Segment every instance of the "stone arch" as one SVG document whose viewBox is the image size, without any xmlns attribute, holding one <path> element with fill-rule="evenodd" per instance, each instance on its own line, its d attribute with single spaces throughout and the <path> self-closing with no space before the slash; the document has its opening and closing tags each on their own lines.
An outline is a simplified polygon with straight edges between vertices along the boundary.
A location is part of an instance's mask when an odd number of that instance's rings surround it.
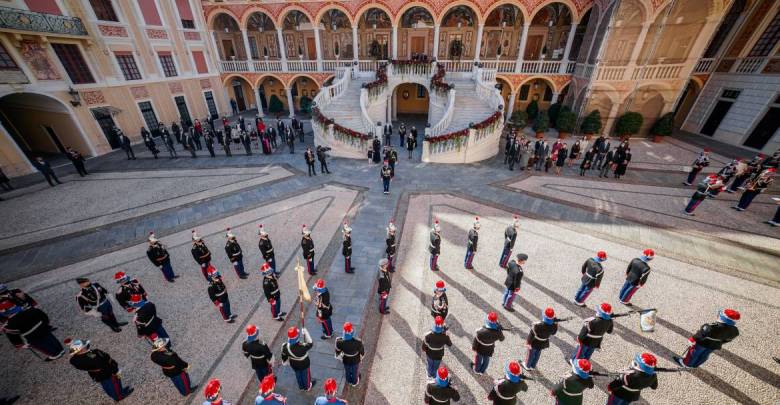
<svg viewBox="0 0 780 405">
<path fill-rule="evenodd" d="M 675 127 L 681 127 L 692 109 L 703 88 L 703 82 L 698 78 L 692 75 L 691 79 L 686 86 L 680 98 L 678 105 L 675 106 L 674 117 Z"/>
<path fill-rule="evenodd" d="M 252 81 L 247 77 L 242 74 L 238 73 L 233 73 L 226 75 L 224 79 L 222 84 L 227 87 L 230 79 L 239 78 L 245 81 L 251 85 L 252 85 Z"/>
<path fill-rule="evenodd" d="M 391 27 L 395 22 L 394 15 L 390 9 L 383 3 L 379 2 L 368 2 L 356 11 L 354 18 L 355 23 L 360 27 L 359 24 L 365 13 L 367 13 L 370 9 L 375 8 L 385 12 L 391 23 Z"/>
<path fill-rule="evenodd" d="M 359 10 L 355 20 L 358 30 L 358 50 L 359 59 L 372 59 L 371 51 L 373 42 L 376 41 L 378 48 L 376 48 L 378 59 L 386 59 L 391 57 L 392 53 L 392 28 L 393 24 L 392 13 L 381 3 L 370 3 Z"/>
<path fill-rule="evenodd" d="M 228 96 L 231 100 L 235 100 L 239 111 L 244 111 L 256 108 L 257 96 L 252 81 L 246 76 L 239 74 L 230 74 L 223 81 Z M 235 82 L 239 82 L 238 86 L 236 86 Z"/>
<path fill-rule="evenodd" d="M 698 37 L 713 14 L 713 10 L 719 7 L 714 6 L 715 0 L 688 0 L 683 3 L 670 4 L 662 8 L 653 18 L 649 32 L 654 34 L 648 34 L 642 46 L 642 50 L 638 60 L 638 64 L 658 64 L 662 59 L 664 63 L 683 63 L 689 58 Z"/>
<path fill-rule="evenodd" d="M 524 60 L 558 60 L 562 59 L 571 25 L 576 18 L 575 9 L 565 2 L 559 1 L 553 1 L 537 7 L 531 18 L 523 56 Z"/>
<path fill-rule="evenodd" d="M 349 14 L 340 7 L 326 7 L 319 15 L 319 20 L 316 24 L 317 27 L 324 27 L 320 29 L 320 37 L 322 58 L 326 60 L 339 59 L 353 59 L 355 52 L 353 41 L 353 32 L 352 27 L 356 25 Z"/>
<path fill-rule="evenodd" d="M 439 15 L 437 23 L 440 27 L 439 42 L 439 54 L 434 56 L 440 59 L 474 59 L 478 40 L 477 36 L 478 32 L 478 25 L 481 24 L 480 16 L 467 2 L 459 2 L 460 4 L 454 3 L 449 6 Z M 456 44 L 460 42 L 460 55 L 455 55 Z"/>
<path fill-rule="evenodd" d="M 580 16 L 577 12 L 577 8 L 572 1 L 568 0 L 555 0 L 542 3 L 538 5 L 530 12 L 530 16 L 529 21 L 533 21 L 537 14 L 546 7 L 554 4 L 559 3 L 565 6 L 568 10 L 572 22 L 579 20 Z"/>
<path fill-rule="evenodd" d="M 500 57 L 509 60 L 516 60 L 518 51 L 518 45 L 521 39 L 522 33 L 523 22 L 526 21 L 522 8 L 515 4 L 509 3 L 504 3 L 491 8 L 488 12 L 484 13 L 484 25 L 481 50 L 479 57 L 487 60 L 496 59 Z"/>
<path fill-rule="evenodd" d="M 643 117 L 643 122 L 639 134 L 646 134 L 657 118 L 670 109 L 669 92 L 668 86 L 660 86 L 656 84 L 651 84 L 639 87 L 624 101 L 620 110 L 621 114 L 631 111 L 640 113 Z"/>
<path fill-rule="evenodd" d="M 220 12 L 214 14 L 211 27 L 216 36 L 215 40 L 218 52 L 222 60 L 228 60 L 235 58 L 239 60 L 243 60 L 247 59 L 248 51 L 245 47 L 241 31 L 242 27 L 234 14 L 226 12 Z"/>
<path fill-rule="evenodd" d="M 456 1 L 450 2 L 435 16 L 435 23 L 441 25 L 443 22 L 445 17 L 454 9 L 458 7 L 464 7 L 470 10 L 474 17 L 474 27 L 476 28 L 477 25 L 484 23 L 484 16 L 487 16 L 487 14 L 483 14 L 479 12 L 479 7 L 470 1 L 466 0 L 460 0 Z"/>
<path fill-rule="evenodd" d="M 335 9 L 342 12 L 347 18 L 350 24 L 350 27 L 355 25 L 357 22 L 357 18 L 345 7 L 338 3 L 331 3 L 321 9 L 316 15 L 314 21 L 317 26 L 322 22 L 322 18 L 327 12 Z"/>
<path fill-rule="evenodd" d="M 522 22 L 529 21 L 531 17 L 529 11 L 525 6 L 524 2 L 518 2 L 514 0 L 502 0 L 496 2 L 492 4 L 485 10 L 484 15 L 486 18 L 497 8 L 504 5 L 510 5 L 514 6 L 519 9 L 520 13 L 522 17 Z M 522 23 L 520 24 L 522 27 Z"/>
<path fill-rule="evenodd" d="M 541 109 L 546 110 L 553 102 L 554 94 L 557 92 L 555 83 L 547 77 L 538 75 L 526 78 L 519 83 L 515 103 L 516 109 L 525 109 L 531 102 L 535 100 Z M 525 85 L 528 85 L 527 91 L 522 90 Z M 543 83 L 544 87 L 540 87 L 538 83 Z M 549 93 L 549 99 L 546 97 Z"/>
<path fill-rule="evenodd" d="M 234 13 L 230 10 L 226 9 L 220 9 L 219 11 L 215 12 L 208 16 L 207 22 L 207 26 L 212 30 L 216 30 L 216 27 L 214 25 L 217 19 L 218 18 L 224 15 L 232 19 L 239 27 L 243 26 L 240 24 L 241 18 Z"/>
<path fill-rule="evenodd" d="M 420 7 L 426 10 L 430 15 L 434 23 L 436 22 L 436 14 L 429 4 L 422 2 L 417 1 L 413 1 L 404 4 L 398 11 L 395 16 L 392 16 L 394 25 L 401 28 L 401 21 L 405 13 L 411 9 L 415 7 Z"/>
<path fill-rule="evenodd" d="M 306 110 L 306 112 L 310 112 L 311 102 L 319 91 L 321 87 L 317 80 L 308 74 L 302 73 L 291 77 L 287 85 L 290 89 L 296 111 Z"/>
<path fill-rule="evenodd" d="M 271 20 L 272 24 L 276 27 L 276 21 L 271 13 L 267 10 L 261 7 L 253 6 L 242 14 L 242 18 L 240 22 L 240 27 L 243 29 L 248 29 L 248 24 L 251 17 L 256 14 L 262 14 Z"/>
<path fill-rule="evenodd" d="M 302 7 L 296 4 L 289 4 L 280 11 L 275 23 L 275 26 L 284 28 L 284 22 L 288 15 L 293 11 L 297 11 L 303 14 L 308 20 L 312 24 L 314 24 L 314 18 L 309 11 Z"/>
<path fill-rule="evenodd" d="M 282 78 L 277 75 L 273 73 L 267 73 L 261 75 L 257 77 L 253 84 L 253 88 L 257 89 L 265 80 L 270 78 L 278 80 L 283 86 L 286 86 L 287 84 Z"/>
<path fill-rule="evenodd" d="M 628 65 L 635 48 L 642 45 L 637 43 L 644 26 L 647 13 L 641 1 L 637 0 L 623 0 L 613 16 L 613 23 L 607 40 L 608 42 L 604 47 L 605 51 L 601 59 L 603 63 L 609 66 L 624 66 Z"/>
</svg>

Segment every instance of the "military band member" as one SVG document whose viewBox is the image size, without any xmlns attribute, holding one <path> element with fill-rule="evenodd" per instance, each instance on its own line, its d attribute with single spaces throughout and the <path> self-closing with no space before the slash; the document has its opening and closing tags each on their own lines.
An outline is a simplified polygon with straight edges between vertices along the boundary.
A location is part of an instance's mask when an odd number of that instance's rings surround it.
<svg viewBox="0 0 780 405">
<path fill-rule="evenodd" d="M 311 231 L 303 224 L 302 231 L 302 235 L 301 244 L 303 257 L 306 263 L 307 271 L 309 275 L 316 275 L 317 273 L 314 262 L 315 253 L 313 241 L 311 237 Z"/>
<path fill-rule="evenodd" d="M 457 390 L 451 386 L 449 378 L 449 373 L 446 367 L 442 366 L 437 371 L 435 380 L 428 383 L 426 389 L 424 400 L 425 404 L 438 404 L 449 405 L 452 401 L 457 402 L 460 400 L 460 396 Z"/>
<path fill-rule="evenodd" d="M 214 378 L 214 379 L 209 380 L 204 389 L 204 396 L 206 400 L 202 405 L 231 405 L 231 403 L 223 399 L 222 394 L 221 383 L 219 379 Z"/>
<path fill-rule="evenodd" d="M 616 378 L 608 385 L 609 396 L 607 401 L 607 405 L 627 405 L 640 399 L 642 389 L 649 388 L 654 390 L 658 388 L 658 383 L 655 368 L 657 360 L 655 356 L 649 353 L 636 354 L 631 366 L 631 371 Z"/>
<path fill-rule="evenodd" d="M 354 273 L 354 269 L 351 265 L 352 248 L 351 233 L 352 228 L 345 222 L 342 229 L 343 240 L 342 243 L 342 255 L 344 256 L 345 270 L 346 273 Z"/>
<path fill-rule="evenodd" d="M 117 284 L 119 284 L 117 291 L 115 293 L 115 297 L 120 306 L 128 312 L 133 312 L 133 308 L 130 303 L 130 299 L 133 294 L 140 294 L 145 299 L 148 297 L 144 288 L 137 279 L 131 278 L 123 272 L 120 271 L 115 274 L 114 278 Z"/>
<path fill-rule="evenodd" d="M 346 322 L 343 326 L 343 330 L 342 337 L 337 338 L 335 342 L 335 355 L 337 359 L 341 359 L 345 370 L 345 378 L 347 383 L 353 386 L 357 386 L 360 380 L 359 366 L 365 354 L 364 346 L 361 340 L 355 336 L 354 326 L 349 322 Z"/>
<path fill-rule="evenodd" d="M 325 379 L 324 386 L 325 396 L 320 396 L 315 399 L 315 405 L 348 405 L 348 402 L 345 400 L 337 397 L 337 385 L 336 380 L 332 378 Z"/>
<path fill-rule="evenodd" d="M 685 182 L 682 183 L 687 186 L 692 185 L 695 181 L 696 176 L 706 167 L 710 165 L 710 160 L 709 158 L 710 150 L 705 148 L 699 155 L 691 165 L 691 169 L 687 178 Z"/>
<path fill-rule="evenodd" d="M 167 347 L 167 339 L 157 337 L 153 342 L 153 350 L 150 356 L 152 362 L 161 366 L 164 375 L 169 378 L 182 396 L 188 396 L 198 386 L 192 386 L 190 377 L 188 374 L 189 367 L 188 363 L 181 359 L 177 353 Z"/>
<path fill-rule="evenodd" d="M 174 282 L 177 276 L 174 273 L 171 265 L 169 253 L 164 245 L 158 240 L 153 232 L 151 232 L 148 238 L 149 246 L 147 252 L 147 256 L 154 266 L 158 267 L 162 272 L 165 278 L 169 282 Z"/>
<path fill-rule="evenodd" d="M 607 254 L 603 251 L 598 251 L 596 257 L 590 258 L 582 265 L 581 271 L 582 275 L 581 280 L 581 285 L 575 294 L 574 302 L 578 305 L 584 307 L 586 300 L 593 290 L 599 288 L 601 282 L 604 274 L 602 263 L 607 260 Z"/>
<path fill-rule="evenodd" d="M 433 294 L 431 305 L 431 314 L 434 318 L 439 317 L 446 321 L 446 318 L 448 314 L 448 299 L 446 293 L 446 289 L 444 281 L 441 280 L 437 281 L 434 289 Z"/>
<path fill-rule="evenodd" d="M 558 327 L 553 308 L 547 306 L 542 314 L 542 321 L 533 324 L 526 340 L 526 344 L 528 348 L 528 352 L 526 360 L 522 364 L 523 368 L 530 371 L 535 370 L 536 366 L 541 354 L 542 350 L 549 348 L 549 338 L 557 333 Z"/>
<path fill-rule="evenodd" d="M 108 326 L 115 332 L 121 332 L 121 326 L 127 324 L 127 322 L 119 323 L 115 317 L 111 303 L 109 299 L 107 290 L 98 283 L 93 283 L 87 278 L 80 277 L 75 279 L 81 288 L 76 297 L 80 309 L 86 314 L 100 317 L 102 322 Z"/>
<path fill-rule="evenodd" d="M 386 228 L 387 232 L 386 243 L 386 249 L 385 251 L 388 262 L 388 267 L 390 272 L 392 273 L 395 271 L 394 266 L 394 260 L 396 252 L 397 247 L 395 233 L 396 235 L 396 228 L 393 222 L 391 221 Z"/>
<path fill-rule="evenodd" d="M 501 257 L 498 265 L 502 268 L 506 268 L 509 261 L 510 260 L 517 236 L 517 232 L 519 228 L 519 216 L 515 215 L 513 218 L 513 224 L 506 227 L 504 235 L 504 245 Z"/>
<path fill-rule="evenodd" d="M 740 334 L 735 322 L 740 319 L 740 313 L 733 309 L 719 310 L 717 322 L 705 324 L 689 339 L 689 345 L 683 357 L 674 356 L 674 361 L 686 368 L 697 368 L 705 362 L 713 351 L 722 349 L 723 344 L 730 342 Z"/>
<path fill-rule="evenodd" d="M 272 269 L 278 277 L 279 273 L 276 269 L 276 266 L 274 250 L 272 243 L 267 232 L 261 223 L 259 226 L 259 239 L 258 246 L 261 253 L 265 262 L 269 264 Z"/>
<path fill-rule="evenodd" d="M 505 288 L 502 304 L 505 309 L 511 312 L 515 312 L 512 306 L 515 296 L 520 290 L 524 272 L 522 267 L 528 259 L 528 255 L 521 253 L 516 255 L 515 259 L 509 263 L 506 267 L 507 274 L 504 282 Z"/>
<path fill-rule="evenodd" d="M 521 368 L 519 363 L 515 361 L 509 361 L 505 368 L 505 378 L 495 380 L 493 387 L 488 396 L 488 400 L 492 401 L 492 405 L 515 405 L 517 402 L 517 395 L 521 392 L 525 392 L 528 388 L 526 382 L 523 380 L 524 376 L 521 372 Z"/>
<path fill-rule="evenodd" d="M 162 320 L 156 315 L 156 307 L 153 302 L 147 301 L 141 294 L 135 294 L 131 296 L 130 303 L 134 309 L 135 314 L 133 320 L 136 327 L 137 336 L 146 338 L 151 344 L 156 336 L 167 340 L 169 348 L 171 344 L 170 338 L 162 324 Z"/>
<path fill-rule="evenodd" d="M 315 284 L 314 289 L 316 296 L 317 317 L 322 327 L 322 332 L 321 339 L 325 340 L 332 337 L 333 330 L 331 317 L 333 312 L 332 306 L 330 302 L 330 294 L 323 279 L 318 279 Z"/>
<path fill-rule="evenodd" d="M 281 358 L 284 364 L 289 363 L 295 374 L 299 389 L 303 391 L 309 391 L 315 385 L 316 381 L 311 378 L 310 363 L 308 352 L 313 346 L 312 340 L 306 328 L 302 328 L 300 332 L 295 326 L 289 328 L 287 334 L 288 338 L 287 342 L 283 343 L 281 349 Z M 300 335 L 303 335 L 303 342 Z"/>
<path fill-rule="evenodd" d="M 478 235 L 480 227 L 479 217 L 476 217 L 472 228 L 468 233 L 468 240 L 466 254 L 464 261 L 464 266 L 466 269 L 473 270 L 473 266 L 472 264 L 474 256 L 477 251 L 478 243 Z"/>
<path fill-rule="evenodd" d="M 210 284 L 208 288 L 208 293 L 211 300 L 218 309 L 224 321 L 228 323 L 233 323 L 237 315 L 231 313 L 231 311 L 229 298 L 226 287 L 219 272 L 213 269 L 209 274 Z"/>
<path fill-rule="evenodd" d="M 286 313 L 281 311 L 281 300 L 279 287 L 277 278 L 273 269 L 267 261 L 261 267 L 261 271 L 263 275 L 263 289 L 265 297 L 269 303 L 273 319 L 280 321 L 283 321 Z"/>
<path fill-rule="evenodd" d="M 225 251 L 230 262 L 231 262 L 236 273 L 240 279 L 245 279 L 249 276 L 245 271 L 243 260 L 243 254 L 240 246 L 234 233 L 231 232 L 230 228 L 227 228 L 226 233 L 227 242 L 226 240 Z"/>
<path fill-rule="evenodd" d="M 423 340 L 423 350 L 426 354 L 427 365 L 426 369 L 428 378 L 431 379 L 435 378 L 435 374 L 443 358 L 445 347 L 443 346 L 452 346 L 452 342 L 450 338 L 446 333 L 444 326 L 444 320 L 441 316 L 437 316 L 434 320 L 434 325 L 431 331 L 427 332 Z"/>
<path fill-rule="evenodd" d="M 252 367 L 258 378 L 261 383 L 267 375 L 273 377 L 272 363 L 273 355 L 266 343 L 260 339 L 258 327 L 250 323 L 246 328 L 246 340 L 242 344 L 242 349 L 244 356 L 250 359 Z"/>
<path fill-rule="evenodd" d="M 605 334 L 611 334 L 613 331 L 612 308 L 609 303 L 602 303 L 597 307 L 596 316 L 585 319 L 577 339 L 578 345 L 572 357 L 572 361 L 579 359 L 585 359 L 589 360 L 596 349 L 600 349 L 603 338 Z"/>
<path fill-rule="evenodd" d="M 389 293 L 392 285 L 391 277 L 388 271 L 388 259 L 381 259 L 379 262 L 379 271 L 378 290 L 377 290 L 379 297 L 379 312 L 382 314 L 389 314 L 389 306 L 387 305 Z"/>
<path fill-rule="evenodd" d="M 196 231 L 192 230 L 192 236 L 193 244 L 191 250 L 192 255 L 196 262 L 200 267 L 202 273 L 207 282 L 209 280 L 209 272 L 213 267 L 211 264 L 212 257 L 210 251 Z"/>
<path fill-rule="evenodd" d="M 475 352 L 475 357 L 474 361 L 470 363 L 471 368 L 479 375 L 484 374 L 488 368 L 490 359 L 494 352 L 496 341 L 503 341 L 505 338 L 502 331 L 502 327 L 498 322 L 498 316 L 494 311 L 487 314 L 484 326 L 476 330 L 475 336 L 472 342 L 472 348 Z"/>
<path fill-rule="evenodd" d="M 654 257 L 654 249 L 645 249 L 641 257 L 632 259 L 627 268 L 626 273 L 626 280 L 620 291 L 619 300 L 623 305 L 632 305 L 630 301 L 636 291 L 646 283 L 651 270 L 649 263 Z"/>
<path fill-rule="evenodd" d="M 438 220 L 435 220 L 432 228 L 430 232 L 430 242 L 429 246 L 430 258 L 430 270 L 435 271 L 439 271 L 440 269 L 437 263 L 438 259 L 441 249 L 441 236 L 440 234 L 441 230 L 440 225 Z"/>
<path fill-rule="evenodd" d="M 46 356 L 45 361 L 55 360 L 63 356 L 65 351 L 57 338 L 52 334 L 48 316 L 41 310 L 35 307 L 25 307 L 9 299 L 2 299 L 0 303 L 0 314 L 3 318 L 4 323 L 2 330 L 12 344 L 17 348 L 28 348 Z"/>
<path fill-rule="evenodd" d="M 586 359 L 579 359 L 572 362 L 572 371 L 571 375 L 567 377 L 553 387 L 551 393 L 555 400 L 555 405 L 583 405 L 583 393 L 586 389 L 590 389 L 594 388 L 594 382 L 590 375 L 591 365 L 590 361 Z"/>
<path fill-rule="evenodd" d="M 69 350 L 71 355 L 70 362 L 76 369 L 88 372 L 93 381 L 98 382 L 109 397 L 118 402 L 122 400 L 132 393 L 133 389 L 128 387 L 123 387 L 117 362 L 106 353 L 100 350 L 90 348 L 90 342 L 88 341 L 66 339 L 64 344 L 69 345 Z"/>
<path fill-rule="evenodd" d="M 35 308 L 39 307 L 37 301 L 20 289 L 10 289 L 6 284 L 0 283 L 0 302 L 8 300 L 12 301 L 16 305 L 23 309 Z M 5 320 L 0 314 L 0 322 L 5 322 Z"/>
<path fill-rule="evenodd" d="M 756 196 L 760 194 L 770 186 L 774 180 L 773 177 L 776 172 L 776 168 L 771 167 L 764 170 L 754 178 L 750 179 L 745 185 L 745 189 L 737 205 L 731 207 L 739 211 L 743 211 L 747 209 Z"/>
<path fill-rule="evenodd" d="M 259 387 L 259 394 L 256 398 L 254 404 L 257 405 L 286 405 L 287 398 L 274 392 L 275 384 L 275 378 L 273 375 L 269 375 L 261 379 Z"/>
</svg>

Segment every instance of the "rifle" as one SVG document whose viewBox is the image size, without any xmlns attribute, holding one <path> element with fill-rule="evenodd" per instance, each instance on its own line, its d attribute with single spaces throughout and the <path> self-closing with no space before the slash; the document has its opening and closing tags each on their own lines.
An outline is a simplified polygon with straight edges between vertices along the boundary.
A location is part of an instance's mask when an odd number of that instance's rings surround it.
<svg viewBox="0 0 780 405">
<path fill-rule="evenodd" d="M 564 318 L 554 318 L 553 322 L 554 321 L 556 323 L 562 322 L 566 322 L 570 320 L 574 319 L 574 317 L 568 317 Z"/>
<path fill-rule="evenodd" d="M 603 372 L 605 373 L 595 371 L 591 371 L 589 375 L 596 377 L 618 377 L 631 372 L 635 370 L 629 369 L 627 370 L 623 370 L 615 372 Z M 673 368 L 655 367 L 655 372 L 678 372 L 689 371 L 685 368 Z"/>
<path fill-rule="evenodd" d="M 622 317 L 629 316 L 636 313 L 641 313 L 649 311 L 653 311 L 657 309 L 654 308 L 649 308 L 645 309 L 639 309 L 631 310 L 627 312 L 623 313 L 612 314 L 610 318 L 617 318 Z"/>
</svg>

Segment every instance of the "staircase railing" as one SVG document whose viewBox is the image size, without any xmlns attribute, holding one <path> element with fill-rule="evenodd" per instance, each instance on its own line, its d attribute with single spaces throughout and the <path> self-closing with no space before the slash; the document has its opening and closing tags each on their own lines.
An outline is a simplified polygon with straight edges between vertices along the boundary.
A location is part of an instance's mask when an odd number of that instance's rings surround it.
<svg viewBox="0 0 780 405">
<path fill-rule="evenodd" d="M 447 100 L 445 110 L 441 118 L 438 123 L 431 128 L 430 132 L 432 136 L 437 136 L 442 134 L 444 130 L 448 128 L 451 123 L 453 119 L 454 113 L 455 97 L 456 89 L 450 89 L 447 94 Z"/>
<path fill-rule="evenodd" d="M 347 68 L 338 68 L 336 72 L 336 80 L 329 86 L 325 86 L 313 99 L 312 127 L 316 144 L 335 145 L 341 145 L 345 147 L 333 147 L 330 153 L 335 156 L 354 158 L 361 158 L 365 155 L 368 145 L 367 139 L 372 132 L 365 134 L 343 127 L 321 113 L 333 100 L 343 95 L 350 85 L 353 73 L 353 67 Z"/>
</svg>

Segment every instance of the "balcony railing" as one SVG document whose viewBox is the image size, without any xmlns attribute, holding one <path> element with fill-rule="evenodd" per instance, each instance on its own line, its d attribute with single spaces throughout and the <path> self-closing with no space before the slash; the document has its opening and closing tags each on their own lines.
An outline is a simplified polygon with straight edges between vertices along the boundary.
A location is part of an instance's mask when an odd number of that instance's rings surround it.
<svg viewBox="0 0 780 405">
<path fill-rule="evenodd" d="M 747 57 L 739 60 L 734 71 L 737 73 L 743 73 L 741 74 L 750 73 L 755 73 L 761 70 L 766 62 L 767 58 L 761 57 Z"/>
<path fill-rule="evenodd" d="M 6 7 L 0 7 L 0 29 L 6 29 L 42 33 L 47 33 L 77 36 L 86 36 L 88 33 L 80 18 L 75 17 L 70 17 L 44 13 L 34 12 Z"/>
<path fill-rule="evenodd" d="M 562 61 L 523 61 L 522 64 L 520 73 L 541 74 L 558 74 L 560 71 Z"/>
<path fill-rule="evenodd" d="M 289 71 L 298 72 L 312 72 L 317 71 L 317 60 L 288 60 L 288 67 Z"/>
<path fill-rule="evenodd" d="M 713 58 L 703 58 L 699 60 L 694 68 L 693 73 L 709 73 L 713 70 L 715 59 Z"/>
<path fill-rule="evenodd" d="M 632 80 L 661 79 L 674 79 L 679 78 L 684 68 L 683 64 L 663 64 L 659 65 L 648 65 L 634 69 L 632 76 Z"/>
</svg>

